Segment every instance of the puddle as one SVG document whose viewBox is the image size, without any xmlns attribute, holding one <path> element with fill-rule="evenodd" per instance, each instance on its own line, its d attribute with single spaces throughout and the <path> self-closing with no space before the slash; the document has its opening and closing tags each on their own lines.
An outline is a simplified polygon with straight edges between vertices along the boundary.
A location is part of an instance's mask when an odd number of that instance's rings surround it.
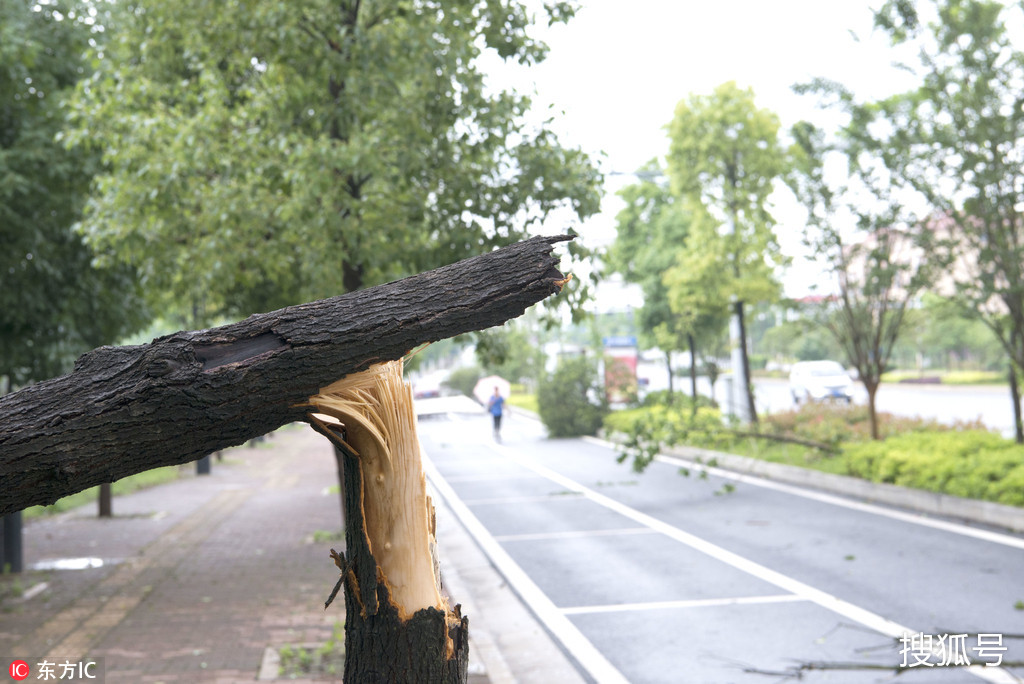
<svg viewBox="0 0 1024 684">
<path fill-rule="evenodd" d="M 30 570 L 78 570 L 103 567 L 107 562 L 100 558 L 94 557 L 80 557 L 78 558 L 71 558 L 51 559 L 39 561 L 30 566 Z"/>
</svg>

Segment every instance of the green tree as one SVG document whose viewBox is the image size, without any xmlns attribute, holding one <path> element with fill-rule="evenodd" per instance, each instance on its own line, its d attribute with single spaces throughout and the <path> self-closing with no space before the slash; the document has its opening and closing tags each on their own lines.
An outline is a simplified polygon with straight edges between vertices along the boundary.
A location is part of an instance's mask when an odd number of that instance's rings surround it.
<svg viewBox="0 0 1024 684">
<path fill-rule="evenodd" d="M 673 392 L 672 352 L 689 350 L 691 354 L 691 381 L 695 368 L 695 330 L 671 310 L 662 275 L 674 262 L 689 229 L 689 217 L 679 210 L 674 197 L 667 186 L 659 180 L 665 175 L 657 160 L 652 160 L 637 172 L 639 182 L 625 187 L 617 193 L 627 204 L 616 216 L 616 239 L 604 256 L 609 271 L 620 273 L 626 281 L 640 285 L 645 303 L 637 312 L 636 322 L 643 346 L 656 346 L 664 351 L 669 383 L 667 401 L 671 404 Z M 693 380 L 690 388 L 696 394 L 696 384 Z"/>
<path fill-rule="evenodd" d="M 1005 361 L 1006 353 L 986 325 L 974 315 L 966 315 L 961 305 L 947 297 L 924 293 L 921 310 L 913 312 L 919 314 L 919 347 L 945 367 L 954 369 L 969 368 L 992 370 Z"/>
<path fill-rule="evenodd" d="M 839 345 L 847 363 L 855 368 L 868 393 L 868 412 L 872 439 L 880 439 L 876 408 L 876 395 L 911 307 L 931 281 L 932 266 L 914 236 L 915 220 L 892 195 L 888 180 L 878 180 L 877 146 L 864 144 L 870 140 L 850 94 L 839 89 L 840 103 L 854 114 L 836 142 L 827 143 L 823 132 L 804 121 L 794 127 L 789 184 L 808 213 L 805 241 L 817 257 L 824 261 L 833 275 L 834 289 L 814 314 Z M 841 155 L 851 175 L 847 183 L 839 186 L 826 180 L 826 159 L 829 154 Z"/>
<path fill-rule="evenodd" d="M 132 271 L 123 267 L 99 269 L 93 267 L 93 254 L 71 228 L 79 216 L 98 159 L 82 150 L 67 151 L 56 140 L 64 125 L 63 104 L 70 89 L 87 71 L 82 56 L 91 34 L 86 7 L 77 3 L 43 4 L 15 0 L 0 4 L 0 180 L 0 275 L 0 377 L 6 376 L 8 385 L 19 385 L 65 373 L 78 354 L 126 335 L 142 323 L 143 311 Z"/>
<path fill-rule="evenodd" d="M 707 215 L 694 222 L 680 264 L 672 278 L 677 288 L 689 291 L 710 287 L 718 288 L 716 298 L 730 302 L 739 323 L 739 345 L 746 378 L 750 378 L 743 305 L 776 299 L 780 290 L 772 268 L 784 261 L 773 232 L 774 220 L 768 209 L 768 198 L 785 167 L 785 155 L 778 141 L 779 120 L 771 111 L 756 108 L 753 92 L 728 81 L 708 96 L 694 95 L 679 103 L 669 127 L 670 143 L 667 167 L 673 193 Z M 748 416 L 757 423 L 752 384 L 746 390 Z"/>
<path fill-rule="evenodd" d="M 499 328 L 490 329 L 476 336 L 476 358 L 486 374 L 498 375 L 514 383 L 525 383 L 535 390 L 537 382 L 544 371 L 545 357 L 541 342 L 541 332 L 528 314 Z"/>
<path fill-rule="evenodd" d="M 689 212 L 689 231 L 668 267 L 661 274 L 659 280 L 665 294 L 665 302 L 679 329 L 685 331 L 690 341 L 703 350 L 702 359 L 704 371 L 713 387 L 720 372 L 717 361 L 724 351 L 723 344 L 729 313 L 728 293 L 733 285 L 729 271 L 723 269 L 722 264 L 727 262 L 730 256 L 723 251 L 725 244 L 716 238 L 718 225 L 700 205 L 692 206 Z M 695 368 L 691 366 L 692 408 L 696 409 Z M 698 362 L 694 353 L 694 366 Z"/>
<path fill-rule="evenodd" d="M 582 218 L 598 210 L 598 175 L 583 152 L 561 146 L 550 131 L 528 127 L 522 118 L 530 99 L 515 93 L 488 90 L 476 62 L 484 50 L 528 65 L 543 60 L 547 48 L 528 34 L 532 19 L 522 3 L 485 0 L 365 3 L 358 0 L 315 0 L 300 7 L 273 0 L 142 2 L 113 5 L 103 43 L 93 51 L 97 72 L 78 89 L 73 108 L 75 148 L 102 148 L 106 164 L 81 226 L 88 241 L 107 256 L 140 267 L 148 288 L 165 306 L 193 307 L 201 319 L 217 314 L 239 315 L 359 288 L 446 263 L 517 240 L 556 209 L 569 207 Z M 575 12 L 570 2 L 546 5 L 547 21 L 564 21 Z"/>
<path fill-rule="evenodd" d="M 910 66 L 921 80 L 918 88 L 874 104 L 863 116 L 882 123 L 889 132 L 884 150 L 886 165 L 901 183 L 923 196 L 937 215 L 921 228 L 944 239 L 936 241 L 935 253 L 949 263 L 949 293 L 965 312 L 985 322 L 999 340 L 1011 362 L 1011 390 L 1016 419 L 1016 441 L 1024 442 L 1019 393 L 1015 380 L 1024 367 L 1024 185 L 1020 181 L 1021 156 L 1024 148 L 1024 56 L 1007 27 L 1024 23 L 1024 6 L 985 0 L 888 0 L 876 15 L 876 24 L 889 33 L 894 43 L 917 46 L 917 63 Z"/>
</svg>

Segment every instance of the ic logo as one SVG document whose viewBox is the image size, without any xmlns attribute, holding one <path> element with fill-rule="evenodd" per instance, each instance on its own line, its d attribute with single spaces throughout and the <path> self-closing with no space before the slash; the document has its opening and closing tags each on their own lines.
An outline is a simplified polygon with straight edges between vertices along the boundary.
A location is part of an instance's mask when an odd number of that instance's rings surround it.
<svg viewBox="0 0 1024 684">
<path fill-rule="evenodd" d="M 24 660 L 14 660 L 9 667 L 9 673 L 12 679 L 20 681 L 26 679 L 30 673 L 30 667 Z"/>
</svg>

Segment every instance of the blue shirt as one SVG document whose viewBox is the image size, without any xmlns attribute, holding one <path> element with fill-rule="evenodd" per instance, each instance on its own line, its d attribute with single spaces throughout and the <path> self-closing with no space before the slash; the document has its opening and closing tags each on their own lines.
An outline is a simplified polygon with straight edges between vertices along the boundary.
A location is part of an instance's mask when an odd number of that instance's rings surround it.
<svg viewBox="0 0 1024 684">
<path fill-rule="evenodd" d="M 492 396 L 489 401 L 488 405 L 488 409 L 491 414 L 495 416 L 499 416 L 502 415 L 504 398 L 500 396 Z"/>
</svg>

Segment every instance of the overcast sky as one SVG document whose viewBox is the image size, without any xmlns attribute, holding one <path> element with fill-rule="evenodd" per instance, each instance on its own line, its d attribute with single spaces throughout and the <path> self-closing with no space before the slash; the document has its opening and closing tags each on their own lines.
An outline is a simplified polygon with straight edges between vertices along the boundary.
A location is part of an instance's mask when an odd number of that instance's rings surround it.
<svg viewBox="0 0 1024 684">
<path fill-rule="evenodd" d="M 536 115 L 554 114 L 552 126 L 565 144 L 581 147 L 596 158 L 606 175 L 606 193 L 601 214 L 577 228 L 588 245 L 602 246 L 614 239 L 614 216 L 622 206 L 614 191 L 635 179 L 627 175 L 652 158 L 666 153 L 668 145 L 665 129 L 678 102 L 693 93 L 706 94 L 729 79 L 754 90 L 757 105 L 778 113 L 784 130 L 801 119 L 822 120 L 813 97 L 796 96 L 790 86 L 819 76 L 839 81 L 863 97 L 877 97 L 910 87 L 910 77 L 891 66 L 895 57 L 882 36 L 872 32 L 870 5 L 850 0 L 662 0 L 583 0 L 583 7 L 569 24 L 536 31 L 552 48 L 546 61 L 526 71 L 493 65 L 494 83 L 535 91 Z M 780 242 L 787 254 L 798 254 L 802 214 L 785 191 L 774 195 Z M 787 295 L 805 294 L 816 273 L 798 262 L 783 279 Z M 619 301 L 608 301 L 601 308 L 618 308 Z M 550 232 L 559 232 L 565 227 L 557 224 Z"/>
</svg>

